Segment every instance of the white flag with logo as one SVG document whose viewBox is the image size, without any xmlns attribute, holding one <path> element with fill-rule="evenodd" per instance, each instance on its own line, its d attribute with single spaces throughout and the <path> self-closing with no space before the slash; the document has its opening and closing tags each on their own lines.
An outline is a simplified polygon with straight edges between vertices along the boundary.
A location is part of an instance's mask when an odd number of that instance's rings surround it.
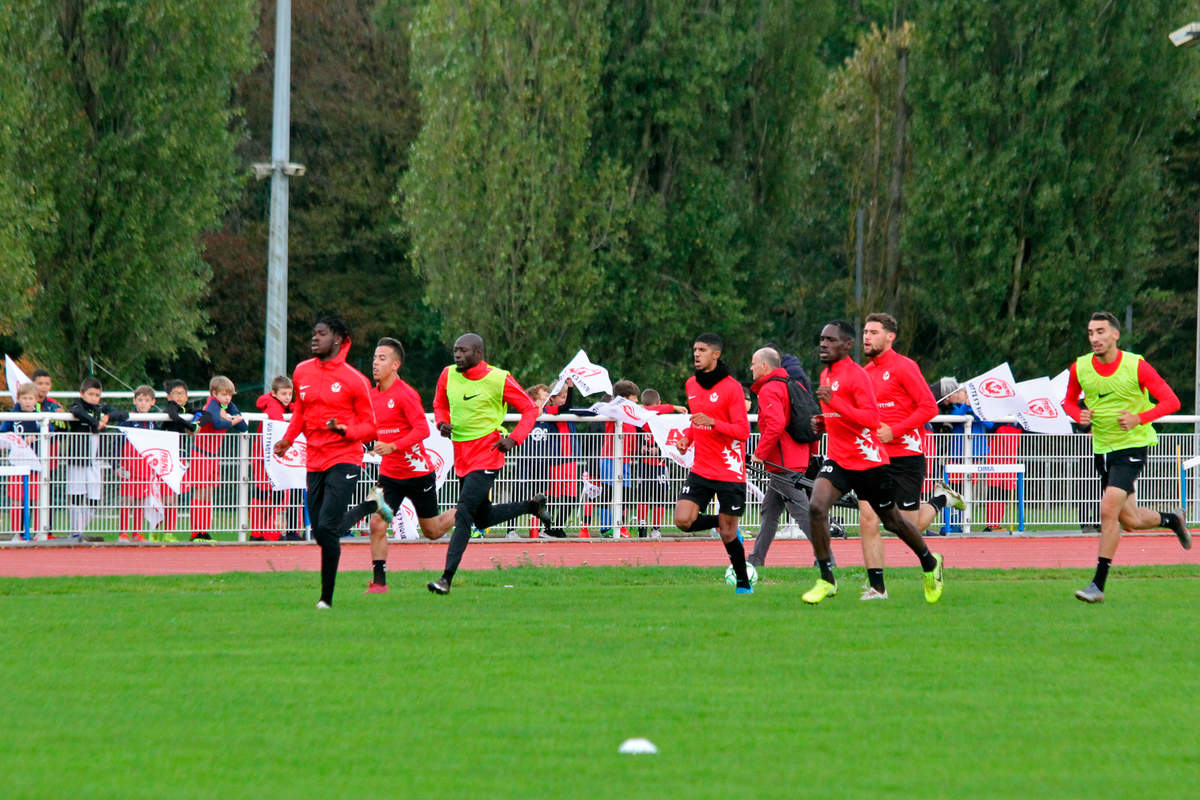
<svg viewBox="0 0 1200 800">
<path fill-rule="evenodd" d="M 975 413 L 981 420 L 992 421 L 1015 416 L 1024 412 L 1025 408 L 1016 388 L 1016 383 L 1008 363 L 1006 362 L 973 379 L 964 384 L 970 404 Z"/>
<path fill-rule="evenodd" d="M 654 440 L 663 456 L 690 470 L 694 463 L 694 447 L 689 448 L 687 452 L 681 454 L 676 445 L 679 440 L 684 437 L 684 433 L 691 425 L 690 414 L 671 414 L 659 415 L 651 415 L 648 421 Z"/>
<path fill-rule="evenodd" d="M 307 488 L 306 453 L 306 440 L 301 433 L 282 457 L 274 454 L 274 444 L 285 437 L 289 422 L 277 420 L 265 420 L 262 425 L 263 451 L 265 471 L 274 489 L 280 491 Z"/>
<path fill-rule="evenodd" d="M 18 387 L 23 384 L 33 382 L 6 353 L 5 355 L 5 375 L 8 390 L 14 403 L 16 403 Z"/>
<path fill-rule="evenodd" d="M 1070 420 L 1063 408 L 1060 401 L 1064 393 L 1059 395 L 1048 376 L 1017 383 L 1016 388 L 1026 408 L 1018 414 L 1018 419 L 1026 430 L 1048 434 L 1071 434 Z"/>
<path fill-rule="evenodd" d="M 180 455 L 180 434 L 176 432 L 122 427 L 123 432 L 151 473 L 160 479 L 176 494 L 181 493 L 184 470 Z"/>
<path fill-rule="evenodd" d="M 613 387 L 607 368 L 591 363 L 584 350 L 580 350 L 560 373 L 558 379 L 550 391 L 550 396 L 556 396 L 564 385 L 567 379 L 571 380 L 576 388 L 585 396 L 600 393 L 612 394 Z"/>
<path fill-rule="evenodd" d="M 36 452 L 25 439 L 23 434 L 7 433 L 0 433 L 0 450 L 7 451 L 9 464 L 18 467 L 25 467 L 33 471 L 41 471 L 41 462 Z"/>
<path fill-rule="evenodd" d="M 644 427 L 655 414 L 639 405 L 625 398 L 616 398 L 609 402 L 600 402 L 592 405 L 589 410 L 599 416 L 605 417 L 638 428 Z"/>
</svg>

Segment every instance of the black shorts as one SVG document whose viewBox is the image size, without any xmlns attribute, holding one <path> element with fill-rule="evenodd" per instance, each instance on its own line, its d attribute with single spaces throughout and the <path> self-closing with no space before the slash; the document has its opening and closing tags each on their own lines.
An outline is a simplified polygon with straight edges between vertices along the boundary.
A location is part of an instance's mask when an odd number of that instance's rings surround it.
<svg viewBox="0 0 1200 800">
<path fill-rule="evenodd" d="M 743 515 L 746 504 L 746 487 L 744 482 L 718 481 L 705 478 L 690 471 L 678 499 L 687 500 L 696 504 L 703 513 L 714 495 L 718 498 L 719 513 L 731 516 L 739 517 Z"/>
<path fill-rule="evenodd" d="M 1135 494 L 1134 485 L 1146 463 L 1148 448 L 1143 446 L 1118 450 L 1094 456 L 1095 466 L 1101 480 L 1102 491 L 1110 485 L 1123 490 L 1130 494 Z"/>
<path fill-rule="evenodd" d="M 885 467 L 891 478 L 894 485 L 894 498 L 899 509 L 907 511 L 915 511 L 920 507 L 922 486 L 926 475 L 926 457 L 922 454 L 908 456 L 892 457 L 889 465 Z"/>
<path fill-rule="evenodd" d="M 398 479 L 380 475 L 377 482 L 383 490 L 385 500 L 395 513 L 399 513 L 400 506 L 405 498 L 411 499 L 418 518 L 430 518 L 438 516 L 439 512 L 435 472 L 431 472 L 425 475 L 407 479 Z"/>
<path fill-rule="evenodd" d="M 843 494 L 853 490 L 860 501 L 867 501 L 877 512 L 893 507 L 895 503 L 895 484 L 886 464 L 866 470 L 853 470 L 845 469 L 830 459 L 826 459 L 819 472 L 818 479 L 824 478 Z"/>
</svg>

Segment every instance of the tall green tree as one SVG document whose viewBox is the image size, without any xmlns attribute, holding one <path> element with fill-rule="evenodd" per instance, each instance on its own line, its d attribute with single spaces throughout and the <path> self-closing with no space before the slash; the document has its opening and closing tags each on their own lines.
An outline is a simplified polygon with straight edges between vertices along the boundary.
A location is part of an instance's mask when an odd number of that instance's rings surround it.
<svg viewBox="0 0 1200 800">
<path fill-rule="evenodd" d="M 609 41 L 603 67 L 601 104 L 592 122 L 596 152 L 628 166 L 632 215 L 629 225 L 630 266 L 609 276 L 604 302 L 617 323 L 592 332 L 619 367 L 632 377 L 674 388 L 689 370 L 691 337 L 712 328 L 728 337 L 730 359 L 742 373 L 751 347 L 766 339 L 791 340 L 803 329 L 806 278 L 803 255 L 796 250 L 796 232 L 805 175 L 796 153 L 806 119 L 813 114 L 824 74 L 816 55 L 819 41 L 833 22 L 828 3 L 613 0 L 607 4 L 604 19 Z"/>
<path fill-rule="evenodd" d="M 413 25 L 413 72 L 420 89 L 422 129 L 412 148 L 410 168 L 401 182 L 405 234 L 411 244 L 410 259 L 427 283 L 426 301 L 440 312 L 447 340 L 466 330 L 476 330 L 490 342 L 498 359 L 521 366 L 529 376 L 547 376 L 559 369 L 593 324 L 609 324 L 599 313 L 603 275 L 625 261 L 625 225 L 629 200 L 625 172 L 616 161 L 589 158 L 589 113 L 596 103 L 603 38 L 593 3 L 580 0 L 486 0 L 465 4 L 451 0 L 432 0 L 419 10 Z"/>
<path fill-rule="evenodd" d="M 938 0 L 920 5 L 911 81 L 914 164 L 905 239 L 907 257 L 916 268 L 912 311 L 933 366 L 963 374 L 1009 359 L 1019 377 L 1056 372 L 1087 346 L 1082 333 L 1088 312 L 1100 308 L 1120 313 L 1134 301 L 1143 282 L 1161 220 L 1162 154 L 1182 116 L 1187 64 L 1182 64 L 1164 36 L 1168 21 L 1186 17 L 1185 4 L 1171 0 L 1134 4 L 1087 0 L 1035 5 L 1011 0 L 982 4 L 959 0 Z"/>
<path fill-rule="evenodd" d="M 39 202 L 31 184 L 23 177 L 20 163 L 21 131 L 17 121 L 30 115 L 33 98 L 18 63 L 8 58 L 0 58 L 0 96 L 7 111 L 0 110 L 0 296 L 6 299 L 0 306 L 0 334 L 12 334 L 17 324 L 25 322 L 32 310 L 32 291 L 34 287 L 34 259 L 32 244 L 34 233 L 45 225 L 45 207 Z M 15 17 L 10 14 L 0 14 L 0 41 L 11 41 L 15 34 Z"/>
<path fill-rule="evenodd" d="M 312 322 L 318 314 L 339 313 L 349 322 L 356 340 L 349 357 L 356 366 L 369 371 L 374 342 L 383 335 L 399 338 L 406 346 L 405 379 L 430 390 L 447 355 L 441 343 L 438 314 L 424 302 L 424 283 L 409 264 L 406 240 L 395 233 L 400 213 L 394 199 L 396 185 L 407 166 L 408 150 L 420 126 L 415 91 L 409 80 L 410 2 L 292 0 L 290 159 L 307 167 L 307 174 L 289 181 L 288 365 L 308 357 Z M 270 181 L 248 181 L 217 232 L 205 237 L 205 259 L 215 274 L 204 306 L 217 324 L 209 336 L 207 354 L 183 358 L 161 368 L 201 382 L 217 371 L 230 375 L 241 386 L 258 388 L 263 357 Z M 274 58 L 274 3 L 263 3 L 256 38 L 265 55 L 235 88 L 235 103 L 244 108 L 249 138 L 237 149 L 242 165 L 267 160 L 271 149 Z"/>
<path fill-rule="evenodd" d="M 36 277 L 36 313 L 21 330 L 21 340 L 34 357 L 66 376 L 83 373 L 92 357 L 127 375 L 139 374 L 148 358 L 202 349 L 206 320 L 199 304 L 211 272 L 201 257 L 200 235 L 216 226 L 236 187 L 234 149 L 242 134 L 229 98 L 235 81 L 252 63 L 253 0 L 197 0 L 193 2 L 97 0 L 33 0 L 0 8 L 2 58 L 28 88 L 32 103 L 0 104 L 0 129 L 15 133 L 15 175 L 44 206 L 46 224 L 28 240 Z"/>
</svg>

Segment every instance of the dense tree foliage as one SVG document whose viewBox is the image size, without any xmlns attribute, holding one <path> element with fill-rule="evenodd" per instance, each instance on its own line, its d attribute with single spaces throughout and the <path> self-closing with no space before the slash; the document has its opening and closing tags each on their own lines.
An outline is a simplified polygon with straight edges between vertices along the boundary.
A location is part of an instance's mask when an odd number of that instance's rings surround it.
<svg viewBox="0 0 1200 800">
<path fill-rule="evenodd" d="M 1123 344 L 1142 352 L 1190 399 L 1200 161 L 1196 54 L 1171 48 L 1165 34 L 1195 11 L 1179 0 L 1058 2 L 694 0 L 579 1 L 293 0 L 292 158 L 309 168 L 291 187 L 290 324 L 292 362 L 304 357 L 313 314 L 341 311 L 358 331 L 354 359 L 365 368 L 376 336 L 397 335 L 409 346 L 408 377 L 427 395 L 454 335 L 473 328 L 489 339 L 490 355 L 527 382 L 547 380 L 579 345 L 617 373 L 677 396 L 692 335 L 711 328 L 727 337 L 732 368 L 742 378 L 751 348 L 771 340 L 814 365 L 813 342 L 822 322 L 885 308 L 901 318 L 901 345 L 929 374 L 971 375 L 1007 358 L 1021 377 L 1055 372 L 1085 347 L 1081 322 L 1097 307 L 1131 319 Z M 201 384 L 213 371 L 257 383 L 262 350 L 268 185 L 246 179 L 248 163 L 266 159 L 270 141 L 274 3 L 204 3 L 38 0 L 23 11 L 0 10 L 0 286 L 6 297 L 0 328 L 39 360 L 73 374 L 94 354 L 134 378 L 143 361 Z M 862 303 L 855 302 L 855 259 L 862 252 Z"/>
<path fill-rule="evenodd" d="M 63 376 L 76 377 L 95 358 L 123 374 L 139 376 L 147 359 L 202 349 L 207 320 L 199 307 L 212 273 L 201 257 L 200 234 L 216 226 L 236 187 L 234 149 L 240 134 L 229 99 L 233 83 L 250 64 L 253 18 L 250 0 L 201 0 L 183 4 L 159 0 L 133 4 L 103 0 L 38 0 L 0 8 L 5 81 L 14 73 L 25 90 L 3 104 L 1 175 L 32 223 L 18 224 L 17 260 L 30 255 L 35 276 L 34 317 L 20 330 L 23 344 Z"/>
</svg>

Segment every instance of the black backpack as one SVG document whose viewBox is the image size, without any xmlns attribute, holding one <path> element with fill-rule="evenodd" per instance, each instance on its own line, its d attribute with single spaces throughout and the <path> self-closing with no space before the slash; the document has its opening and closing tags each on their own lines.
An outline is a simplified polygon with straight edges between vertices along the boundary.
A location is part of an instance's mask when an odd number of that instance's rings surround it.
<svg viewBox="0 0 1200 800">
<path fill-rule="evenodd" d="M 783 382 L 787 385 L 790 410 L 789 418 L 785 430 L 790 437 L 797 442 L 804 443 L 816 442 L 822 437 L 812 429 L 811 418 L 822 413 L 818 404 L 810 392 L 798 381 L 790 378 L 772 377 L 767 380 Z"/>
</svg>

